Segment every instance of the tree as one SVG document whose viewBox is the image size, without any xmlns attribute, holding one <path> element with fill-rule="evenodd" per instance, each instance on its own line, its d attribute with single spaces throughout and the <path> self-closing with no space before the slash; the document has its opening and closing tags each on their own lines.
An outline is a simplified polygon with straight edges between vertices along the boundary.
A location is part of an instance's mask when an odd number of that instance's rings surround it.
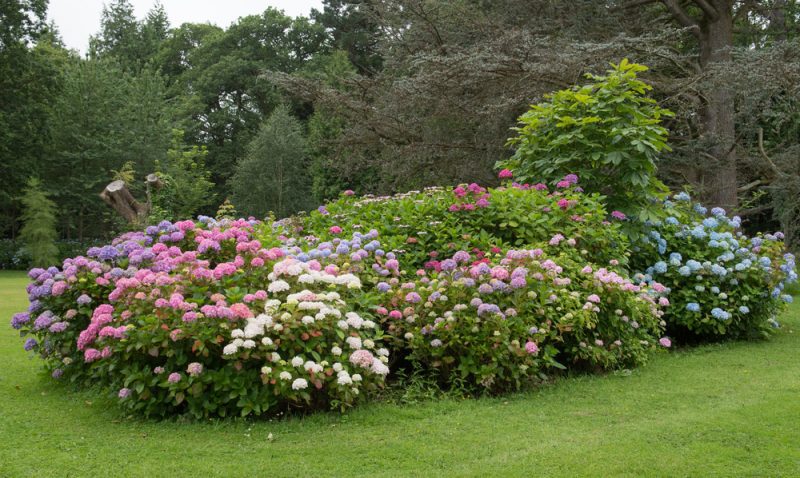
<svg viewBox="0 0 800 478">
<path fill-rule="evenodd" d="M 248 146 L 246 155 L 237 165 L 230 184 L 233 194 L 232 201 L 240 212 L 262 218 L 269 212 L 273 212 L 279 217 L 285 217 L 296 212 L 310 207 L 311 182 L 307 173 L 308 163 L 306 142 L 299 121 L 291 115 L 287 106 L 278 106 L 259 130 L 258 134 Z"/>
<path fill-rule="evenodd" d="M 156 55 L 162 42 L 167 38 L 169 27 L 168 17 L 161 3 L 157 1 L 142 22 L 136 19 L 133 7 L 129 0 L 113 0 L 110 4 L 104 5 L 101 20 L 101 31 L 95 36 L 90 39 L 90 57 L 115 58 L 120 64 L 123 70 L 128 71 L 139 72 L 149 64 Z"/>
<path fill-rule="evenodd" d="M 68 55 L 53 29 L 48 29 L 44 22 L 47 1 L 19 1 L 13 0 L 0 3 L 0 234 L 13 237 L 18 233 L 20 208 L 19 199 L 28 177 L 41 174 L 43 161 L 49 156 L 50 138 L 49 110 L 60 89 L 63 76 L 60 71 Z"/>
<path fill-rule="evenodd" d="M 64 88 L 53 106 L 52 122 L 54 126 L 52 140 L 53 156 L 46 164 L 45 182 L 49 185 L 60 205 L 60 229 L 65 236 L 81 238 L 102 236 L 117 217 L 97 197 L 111 177 L 112 170 L 118 170 L 129 160 L 139 176 L 153 172 L 156 160 L 164 159 L 170 143 L 169 109 L 164 101 L 165 89 L 162 78 L 146 69 L 138 75 L 122 71 L 114 59 L 73 59 L 65 68 Z M 132 191 L 139 195 L 143 193 L 142 186 L 136 185 Z"/>
<path fill-rule="evenodd" d="M 163 184 L 158 191 L 153 193 L 151 218 L 153 223 L 163 219 L 168 219 L 173 221 L 193 217 L 204 208 L 214 203 L 213 184 L 209 179 L 210 174 L 205 167 L 205 161 L 208 151 L 204 146 L 188 146 L 183 143 L 183 131 L 173 128 L 171 145 L 165 159 L 156 161 L 155 167 L 157 175 Z"/>
<path fill-rule="evenodd" d="M 22 220 L 24 224 L 20 233 L 20 238 L 31 258 L 31 265 L 38 267 L 45 267 L 56 264 L 58 260 L 58 249 L 54 243 L 57 238 L 56 223 L 56 204 L 50 200 L 42 188 L 41 182 L 35 178 L 30 178 L 21 200 L 23 207 Z"/>
<path fill-rule="evenodd" d="M 229 196 L 229 180 L 238 162 L 246 155 L 246 146 L 256 134 L 261 124 L 277 105 L 283 101 L 283 96 L 273 83 L 260 77 L 264 69 L 289 72 L 297 71 L 312 57 L 326 49 L 327 37 L 323 28 L 302 18 L 293 19 L 274 9 L 270 8 L 261 14 L 242 17 L 225 31 L 193 25 L 183 25 L 164 44 L 159 57 L 162 70 L 170 76 L 182 121 L 178 126 L 186 130 L 186 143 L 204 145 L 208 148 L 207 167 L 216 186 L 215 193 L 221 197 Z"/>
<path fill-rule="evenodd" d="M 356 68 L 359 74 L 370 75 L 377 73 L 381 69 L 382 58 L 378 48 L 378 42 L 380 37 L 379 26 L 370 15 L 370 2 L 363 0 L 324 0 L 322 12 L 313 8 L 310 16 L 316 23 L 325 27 L 330 32 L 334 48 L 347 52 L 349 60 Z"/>
</svg>

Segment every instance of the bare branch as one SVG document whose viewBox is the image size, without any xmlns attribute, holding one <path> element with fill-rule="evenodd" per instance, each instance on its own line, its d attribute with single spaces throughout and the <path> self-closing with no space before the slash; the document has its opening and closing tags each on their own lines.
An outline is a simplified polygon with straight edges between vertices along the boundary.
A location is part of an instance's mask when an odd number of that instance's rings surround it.
<svg viewBox="0 0 800 478">
<path fill-rule="evenodd" d="M 707 0 L 693 0 L 695 4 L 699 6 L 702 9 L 706 16 L 708 16 L 710 21 L 716 21 L 719 17 L 719 12 L 710 4 L 709 4 Z"/>
<path fill-rule="evenodd" d="M 699 37 L 700 33 L 700 27 L 696 20 L 689 15 L 680 5 L 677 0 L 661 0 L 676 20 L 684 27 L 690 29 L 695 36 Z"/>
</svg>

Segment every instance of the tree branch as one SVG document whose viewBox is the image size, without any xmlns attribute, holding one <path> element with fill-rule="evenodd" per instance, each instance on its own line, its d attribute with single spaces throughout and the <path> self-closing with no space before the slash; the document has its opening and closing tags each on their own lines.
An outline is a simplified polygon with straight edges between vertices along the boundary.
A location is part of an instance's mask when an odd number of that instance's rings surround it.
<svg viewBox="0 0 800 478">
<path fill-rule="evenodd" d="M 700 27 L 696 20 L 689 15 L 680 5 L 677 0 L 660 0 L 667 8 L 673 16 L 683 27 L 688 28 L 698 38 L 700 34 Z"/>
<path fill-rule="evenodd" d="M 712 21 L 716 21 L 719 17 L 719 12 L 710 4 L 705 0 L 693 0 L 696 5 L 698 5 L 709 18 Z"/>
</svg>

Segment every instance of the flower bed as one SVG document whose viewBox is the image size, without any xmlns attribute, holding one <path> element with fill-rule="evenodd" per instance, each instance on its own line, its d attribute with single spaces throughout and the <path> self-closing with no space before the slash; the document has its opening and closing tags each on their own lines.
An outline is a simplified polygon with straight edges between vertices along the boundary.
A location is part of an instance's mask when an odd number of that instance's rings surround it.
<svg viewBox="0 0 800 478">
<path fill-rule="evenodd" d="M 599 195 L 584 195 L 572 174 L 550 189 L 543 185 L 512 184 L 489 190 L 473 184 L 382 198 L 345 196 L 311 214 L 269 224 L 253 220 L 213 220 L 168 222 L 123 235 L 107 246 L 94 248 L 55 267 L 30 271 L 29 311 L 14 315 L 11 323 L 25 338 L 24 348 L 42 357 L 54 378 L 104 387 L 129 411 L 148 416 L 190 414 L 196 417 L 273 414 L 288 410 L 344 409 L 382 389 L 398 367 L 435 377 L 441 387 L 470 392 L 499 392 L 534 383 L 561 368 L 596 371 L 641 365 L 654 349 L 670 347 L 673 339 L 751 336 L 768 328 L 785 300 L 784 286 L 797 279 L 793 255 L 784 253 L 780 235 L 749 238 L 737 231 L 739 220 L 713 210 L 711 217 L 682 194 L 662 204 L 665 220 L 641 226 L 649 238 L 632 248 L 620 225 L 630 220 L 616 210 L 608 214 Z"/>
</svg>

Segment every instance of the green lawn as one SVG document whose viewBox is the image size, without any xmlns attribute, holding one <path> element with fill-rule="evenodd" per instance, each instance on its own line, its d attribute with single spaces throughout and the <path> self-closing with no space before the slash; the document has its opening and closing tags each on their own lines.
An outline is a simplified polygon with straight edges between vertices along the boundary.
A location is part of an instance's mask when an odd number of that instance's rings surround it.
<svg viewBox="0 0 800 478">
<path fill-rule="evenodd" d="M 495 399 L 430 401 L 419 405 L 370 404 L 345 415 L 327 414 L 281 421 L 231 421 L 196 423 L 141 421 L 122 417 L 110 402 L 87 394 L 68 393 L 39 374 L 39 362 L 27 356 L 15 331 L 7 325 L 12 313 L 26 308 L 25 279 L 22 273 L 0 273 L 0 477 L 96 476 L 426 476 L 800 476 L 800 337 L 795 331 L 800 325 L 800 308 L 796 303 L 783 319 L 784 329 L 770 341 L 708 346 L 656 356 L 648 366 L 628 374 L 566 379 L 537 391 Z"/>
</svg>

